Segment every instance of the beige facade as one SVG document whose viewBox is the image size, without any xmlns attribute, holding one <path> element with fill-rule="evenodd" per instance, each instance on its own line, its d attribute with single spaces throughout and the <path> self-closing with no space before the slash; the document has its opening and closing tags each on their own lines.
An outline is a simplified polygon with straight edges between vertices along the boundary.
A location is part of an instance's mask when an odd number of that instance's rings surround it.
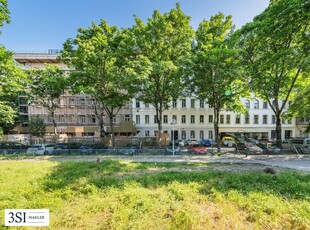
<svg viewBox="0 0 310 230">
<path fill-rule="evenodd" d="M 55 114 L 58 134 L 65 134 L 69 136 L 74 136 L 78 137 L 85 136 L 99 136 L 99 130 L 98 119 L 95 114 L 93 102 L 90 96 L 85 94 L 72 95 L 66 92 L 60 99 L 59 108 L 56 109 Z M 54 131 L 52 120 L 47 111 L 44 107 L 34 104 L 28 104 L 27 96 L 24 94 L 20 94 L 19 99 L 20 125 L 14 129 L 18 133 L 28 133 L 28 121 L 34 116 L 38 115 L 44 118 L 47 125 L 47 134 L 55 132 Z M 56 65 L 67 71 L 68 69 L 64 64 L 57 60 L 58 54 L 37 54 L 29 53 L 22 54 L 18 53 L 14 57 L 16 61 L 21 64 L 21 68 L 27 69 L 34 68 L 44 68 L 45 64 L 49 64 Z M 115 133 L 120 135 L 127 136 L 135 134 L 135 127 L 132 121 L 131 103 L 121 109 L 113 120 L 114 128 Z M 110 122 L 108 116 L 104 115 L 103 118 L 105 125 L 105 131 L 109 134 L 110 128 L 109 126 Z"/>
</svg>

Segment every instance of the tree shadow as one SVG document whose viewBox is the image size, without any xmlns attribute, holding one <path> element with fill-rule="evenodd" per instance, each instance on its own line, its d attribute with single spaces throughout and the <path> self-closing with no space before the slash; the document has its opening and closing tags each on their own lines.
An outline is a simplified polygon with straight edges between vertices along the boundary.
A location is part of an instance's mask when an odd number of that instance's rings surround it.
<svg viewBox="0 0 310 230">
<path fill-rule="evenodd" d="M 171 171 L 151 170 L 149 169 L 171 167 L 174 163 L 138 163 L 132 162 L 128 163 L 124 163 L 117 161 L 107 160 L 99 163 L 93 162 L 61 162 L 43 181 L 43 186 L 45 191 L 52 191 L 65 188 L 92 185 L 100 189 L 104 189 L 112 187 L 123 189 L 128 182 L 135 182 L 146 188 L 155 188 L 168 185 L 174 182 L 185 184 L 192 182 L 200 183 L 202 187 L 199 193 L 208 194 L 214 189 L 223 193 L 227 193 L 232 190 L 236 190 L 240 193 L 245 194 L 252 192 L 262 192 L 268 194 L 274 194 L 288 198 L 304 200 L 309 200 L 310 190 L 310 174 L 294 172 L 295 171 L 279 172 L 276 174 L 267 174 L 262 171 L 235 172 L 219 171 L 217 170 L 195 171 L 195 167 L 199 164 L 187 163 L 179 163 L 178 166 L 186 167 L 188 166 L 193 167 L 193 171 L 184 171 L 171 168 Z"/>
</svg>

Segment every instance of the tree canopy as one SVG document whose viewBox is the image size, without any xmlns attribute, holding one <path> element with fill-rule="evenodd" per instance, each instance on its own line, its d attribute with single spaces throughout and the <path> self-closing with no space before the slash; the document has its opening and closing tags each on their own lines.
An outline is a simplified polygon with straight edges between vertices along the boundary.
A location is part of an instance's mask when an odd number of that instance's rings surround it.
<svg viewBox="0 0 310 230">
<path fill-rule="evenodd" d="M 267 101 L 274 113 L 276 118 L 276 136 L 278 145 L 281 146 L 281 116 L 283 113 L 287 102 L 290 98 L 292 90 L 297 86 L 298 81 L 302 81 L 310 76 L 308 70 L 309 62 L 309 27 L 310 9 L 308 0 L 277 0 L 271 2 L 268 8 L 259 15 L 254 18 L 253 22 L 247 24 L 239 30 L 235 32 L 234 37 L 236 43 L 243 52 L 243 62 L 251 89 L 257 96 Z"/>
<path fill-rule="evenodd" d="M 135 19 L 136 23 L 132 28 L 136 44 L 135 49 L 138 56 L 142 57 L 148 61 L 141 63 L 144 65 L 148 65 L 148 73 L 141 81 L 139 93 L 137 98 L 146 103 L 153 105 L 156 110 L 156 122 L 158 125 L 158 140 L 160 144 L 162 128 L 162 114 L 164 110 L 168 109 L 169 104 L 173 99 L 177 99 L 183 91 L 181 78 L 182 76 L 184 59 L 191 50 L 191 43 L 194 35 L 194 31 L 190 25 L 190 17 L 185 15 L 177 3 L 176 8 L 167 13 L 163 14 L 156 10 L 146 24 L 140 19 L 136 17 Z"/>
<path fill-rule="evenodd" d="M 134 63 L 132 53 L 133 49 L 131 32 L 127 29 L 122 30 L 114 26 L 110 26 L 102 19 L 99 25 L 94 23 L 87 29 L 80 28 L 75 39 L 68 39 L 64 45 L 64 49 L 61 53 L 61 58 L 68 66 L 73 67 L 71 74 L 72 83 L 75 90 L 89 94 L 95 102 L 95 111 L 100 122 L 103 114 L 100 108 L 104 109 L 109 118 L 112 134 L 114 134 L 113 128 L 113 118 L 123 106 L 129 103 L 135 91 L 137 73 L 130 65 Z M 115 144 L 114 135 L 113 136 L 113 147 Z M 103 126 L 100 131 L 103 132 Z"/>
<path fill-rule="evenodd" d="M 240 77 L 239 68 L 240 61 L 239 52 L 229 47 L 226 40 L 228 39 L 233 27 L 230 15 L 225 17 L 223 13 L 218 13 L 209 20 L 204 20 L 200 23 L 196 33 L 196 41 L 193 46 L 193 51 L 189 59 L 188 68 L 191 70 L 187 81 L 191 91 L 199 98 L 208 102 L 214 110 L 214 123 L 215 137 L 220 149 L 219 122 L 219 113 L 224 107 L 229 106 L 229 110 L 240 111 L 244 109 L 239 100 L 242 95 L 242 90 L 247 89 L 241 85 L 245 83 Z"/>
<path fill-rule="evenodd" d="M 29 80 L 29 88 L 30 92 L 29 97 L 29 103 L 34 102 L 42 106 L 47 110 L 49 115 L 52 119 L 54 126 L 54 133 L 57 134 L 57 126 L 55 118 L 55 110 L 60 107 L 60 97 L 64 94 L 68 87 L 67 84 L 67 79 L 63 70 L 56 66 L 52 65 L 46 65 L 44 69 L 31 69 L 27 71 L 28 76 Z"/>
</svg>

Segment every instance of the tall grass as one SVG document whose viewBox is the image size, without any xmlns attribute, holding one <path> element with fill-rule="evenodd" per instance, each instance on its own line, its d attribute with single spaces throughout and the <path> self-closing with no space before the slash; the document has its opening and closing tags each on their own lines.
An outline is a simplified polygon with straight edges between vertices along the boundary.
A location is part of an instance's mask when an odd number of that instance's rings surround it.
<svg viewBox="0 0 310 230">
<path fill-rule="evenodd" d="M 213 170 L 195 171 L 198 167 L 207 164 L 195 163 L 142 163 L 124 162 L 108 160 L 100 163 L 92 162 L 67 162 L 35 161 L 15 161 L 0 161 L 0 221 L 3 227 L 4 209 L 21 208 L 48 208 L 50 212 L 50 229 L 307 229 L 310 225 L 310 174 L 306 174 L 290 171 L 281 172 L 274 175 L 264 173 L 260 171 L 240 172 L 229 172 L 217 171 L 214 164 Z"/>
</svg>

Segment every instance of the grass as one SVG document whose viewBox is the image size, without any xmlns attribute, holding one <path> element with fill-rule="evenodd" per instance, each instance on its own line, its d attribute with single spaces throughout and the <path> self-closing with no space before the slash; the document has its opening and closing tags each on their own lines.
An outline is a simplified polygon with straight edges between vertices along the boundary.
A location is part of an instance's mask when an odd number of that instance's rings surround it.
<svg viewBox="0 0 310 230">
<path fill-rule="evenodd" d="M 225 164 L 214 163 L 210 164 L 202 163 L 140 163 L 106 160 L 100 163 L 94 162 L 61 162 L 26 160 L 0 161 L 0 228 L 4 228 L 4 209 L 21 208 L 35 209 L 48 208 L 50 212 L 50 229 L 221 229 L 309 229 L 310 223 L 310 174 L 291 171 L 281 171 L 274 175 L 266 174 L 261 171 L 233 172 L 217 171 L 217 167 L 225 167 Z"/>
</svg>

